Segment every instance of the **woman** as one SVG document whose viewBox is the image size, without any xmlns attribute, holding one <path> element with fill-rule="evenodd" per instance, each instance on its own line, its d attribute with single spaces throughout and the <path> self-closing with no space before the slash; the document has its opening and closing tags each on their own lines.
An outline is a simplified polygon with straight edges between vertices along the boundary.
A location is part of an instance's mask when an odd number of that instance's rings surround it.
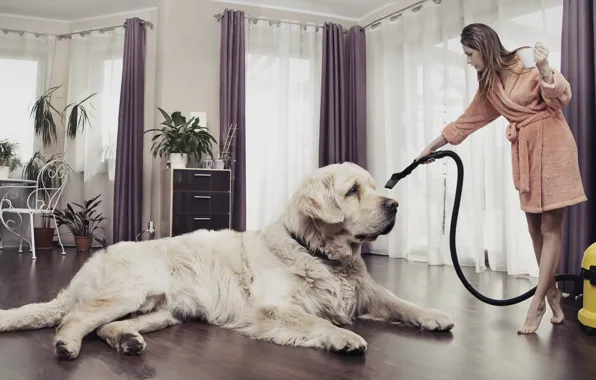
<svg viewBox="0 0 596 380">
<path fill-rule="evenodd" d="M 468 108 L 458 119 L 444 127 L 441 134 L 424 150 L 419 158 L 427 155 L 448 143 L 458 145 L 473 132 L 485 126 L 500 116 L 504 116 L 510 123 L 506 130 L 506 137 L 512 145 L 513 183 L 519 192 L 521 209 L 525 212 L 528 226 L 539 268 L 539 278 L 536 292 L 531 302 L 524 325 L 517 332 L 521 334 L 535 333 L 546 310 L 545 297 L 552 311 L 551 323 L 561 323 L 565 318 L 560 306 L 561 292 L 557 287 L 554 278 L 562 252 L 562 223 L 566 207 L 586 201 L 579 169 L 576 143 L 561 110 L 571 101 L 571 86 L 560 73 L 550 68 L 547 60 L 548 50 L 543 44 L 537 43 L 534 50 L 535 68 L 525 68 L 517 53 L 519 49 L 510 52 L 504 48 L 496 32 L 485 24 L 471 24 L 464 28 L 461 35 L 461 42 L 469 64 L 477 70 L 479 86 L 474 98 Z"/>
</svg>

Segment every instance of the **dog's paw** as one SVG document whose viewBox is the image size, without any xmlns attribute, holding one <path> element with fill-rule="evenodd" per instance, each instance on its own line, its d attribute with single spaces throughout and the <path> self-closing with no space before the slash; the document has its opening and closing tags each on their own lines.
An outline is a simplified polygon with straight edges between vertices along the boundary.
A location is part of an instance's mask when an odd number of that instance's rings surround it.
<svg viewBox="0 0 596 380">
<path fill-rule="evenodd" d="M 367 342 L 360 336 L 348 330 L 342 329 L 338 329 L 331 333 L 328 338 L 328 349 L 332 352 L 350 355 L 362 355 L 367 349 Z"/>
<path fill-rule="evenodd" d="M 59 338 L 55 340 L 54 347 L 54 355 L 60 360 L 73 360 L 77 358 L 80 350 L 80 342 L 69 341 L 69 340 Z"/>
<path fill-rule="evenodd" d="M 438 310 L 432 309 L 426 309 L 416 316 L 415 320 L 415 324 L 423 329 L 431 331 L 447 331 L 451 330 L 454 326 L 454 324 L 449 317 L 444 313 Z"/>
<path fill-rule="evenodd" d="M 146 347 L 146 344 L 142 336 L 138 334 L 125 333 L 120 336 L 118 347 L 118 352 L 125 354 L 132 355 L 138 355 L 142 353 Z"/>
</svg>

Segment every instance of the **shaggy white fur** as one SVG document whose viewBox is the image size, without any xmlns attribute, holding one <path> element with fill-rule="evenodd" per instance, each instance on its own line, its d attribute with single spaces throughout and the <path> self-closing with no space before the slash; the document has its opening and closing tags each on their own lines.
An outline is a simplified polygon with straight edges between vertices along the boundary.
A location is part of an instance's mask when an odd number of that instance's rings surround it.
<svg viewBox="0 0 596 380">
<path fill-rule="evenodd" d="M 364 353 L 368 343 L 356 334 L 339 326 L 360 318 L 409 324 L 430 330 L 449 330 L 454 326 L 449 317 L 439 311 L 418 306 L 400 299 L 375 282 L 368 273 L 360 253 L 361 243 L 390 232 L 394 225 L 398 206 L 396 201 L 380 195 L 370 174 L 355 164 L 344 163 L 325 167 L 317 170 L 305 180 L 289 203 L 283 217 L 262 230 L 247 232 L 199 230 L 185 235 L 142 242 L 121 242 L 93 255 L 54 300 L 0 311 L 0 331 L 24 330 L 58 326 L 54 342 L 54 352 L 60 359 L 75 359 L 79 354 L 83 337 L 94 330 L 112 347 L 122 353 L 139 354 L 147 347 L 141 334 L 181 323 L 187 319 L 201 319 L 208 323 L 241 332 L 249 337 L 285 345 L 311 347 L 346 353 Z"/>
</svg>

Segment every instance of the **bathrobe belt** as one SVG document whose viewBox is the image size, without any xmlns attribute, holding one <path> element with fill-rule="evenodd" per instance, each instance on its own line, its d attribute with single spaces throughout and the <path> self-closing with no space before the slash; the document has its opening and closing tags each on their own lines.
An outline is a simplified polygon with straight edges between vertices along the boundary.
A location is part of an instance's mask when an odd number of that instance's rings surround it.
<svg viewBox="0 0 596 380">
<path fill-rule="evenodd" d="M 522 193 L 527 193 L 530 189 L 529 183 L 530 179 L 529 154 L 529 148 L 527 132 L 525 131 L 525 127 L 533 123 L 555 116 L 555 112 L 549 108 L 539 112 L 520 122 L 510 122 L 506 130 L 506 137 L 512 144 L 512 153 L 513 177 L 515 188 Z M 536 163 L 539 167 L 541 164 L 540 159 L 542 155 L 542 128 L 536 128 L 538 143 L 536 146 L 536 151 L 532 153 L 539 157 Z"/>
</svg>

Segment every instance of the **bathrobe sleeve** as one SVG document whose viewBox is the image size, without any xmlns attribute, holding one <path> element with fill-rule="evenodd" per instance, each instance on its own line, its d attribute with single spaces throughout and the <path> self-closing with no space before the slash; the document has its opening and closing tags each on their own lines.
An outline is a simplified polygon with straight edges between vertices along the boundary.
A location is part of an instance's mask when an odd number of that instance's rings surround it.
<svg viewBox="0 0 596 380">
<path fill-rule="evenodd" d="M 554 83 L 550 84 L 546 82 L 540 77 L 539 83 L 542 97 L 549 107 L 556 109 L 561 109 L 565 107 L 570 103 L 572 95 L 570 83 L 566 79 L 559 71 L 552 69 L 553 73 Z"/>
<path fill-rule="evenodd" d="M 489 124 L 500 116 L 499 112 L 495 109 L 488 99 L 483 97 L 477 92 L 471 103 L 462 115 L 453 122 L 450 123 L 443 128 L 442 134 L 449 143 L 453 145 L 457 145 L 464 141 L 468 136 L 477 130 Z"/>
</svg>

